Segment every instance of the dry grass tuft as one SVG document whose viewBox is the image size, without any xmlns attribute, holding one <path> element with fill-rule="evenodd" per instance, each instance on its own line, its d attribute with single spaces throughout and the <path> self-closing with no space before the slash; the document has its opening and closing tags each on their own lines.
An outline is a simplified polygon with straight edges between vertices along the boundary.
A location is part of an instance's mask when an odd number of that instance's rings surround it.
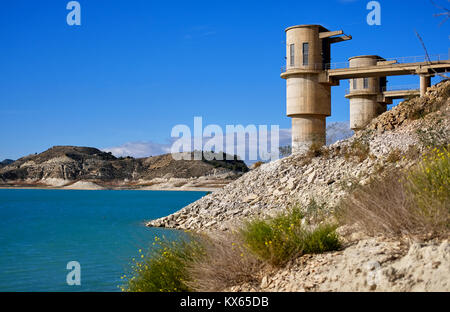
<svg viewBox="0 0 450 312">
<path fill-rule="evenodd" d="M 370 184 L 357 189 L 341 202 L 336 215 L 343 224 L 359 224 L 364 231 L 370 235 L 383 234 L 391 236 L 421 236 L 425 235 L 438 236 L 448 236 L 450 227 L 450 198 L 449 183 L 450 179 L 449 164 L 449 153 L 447 149 L 432 149 L 417 166 L 406 173 L 389 172 L 386 176 L 373 179 Z"/>
<path fill-rule="evenodd" d="M 265 163 L 261 161 L 258 161 L 254 163 L 252 167 L 252 169 L 255 169 L 259 167 Z"/>
<path fill-rule="evenodd" d="M 401 150 L 397 148 L 391 150 L 386 159 L 387 161 L 391 163 L 395 163 L 401 160 L 402 158 L 402 154 L 403 154 Z"/>
<path fill-rule="evenodd" d="M 342 151 L 346 160 L 356 160 L 360 162 L 362 162 L 367 158 L 370 156 L 370 147 L 368 143 L 363 140 L 363 139 L 360 138 L 358 139 L 353 140 L 349 148 L 346 148 Z"/>
<path fill-rule="evenodd" d="M 237 234 L 215 234 L 214 236 L 206 238 L 203 242 L 203 246 L 206 256 L 202 258 L 198 258 L 189 264 L 188 271 L 191 278 L 188 284 L 190 288 L 196 291 L 219 291 L 237 285 L 245 283 L 253 283 L 259 281 L 258 274 L 263 266 L 263 263 L 254 256 L 243 247 L 243 243 Z"/>
</svg>

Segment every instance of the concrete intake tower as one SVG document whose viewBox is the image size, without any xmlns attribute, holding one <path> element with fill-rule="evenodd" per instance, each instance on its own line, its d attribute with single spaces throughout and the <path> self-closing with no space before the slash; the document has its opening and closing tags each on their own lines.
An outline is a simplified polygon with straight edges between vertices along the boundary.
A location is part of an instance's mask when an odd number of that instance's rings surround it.
<svg viewBox="0 0 450 312">
<path fill-rule="evenodd" d="M 331 31 L 319 25 L 299 25 L 286 28 L 286 65 L 280 77 L 286 80 L 286 92 L 287 116 L 292 118 L 292 153 L 301 153 L 307 151 L 311 145 L 321 146 L 326 143 L 326 117 L 331 115 L 331 87 L 339 85 L 341 80 L 349 80 L 350 88 L 346 95 L 350 103 L 350 128 L 357 130 L 363 129 L 374 118 L 385 111 L 388 104 L 392 104 L 394 99 L 401 99 L 406 97 L 423 95 L 429 86 L 433 75 L 450 71 L 450 62 L 447 55 L 437 55 L 433 59 L 429 56 L 402 57 L 388 60 L 376 55 L 365 55 L 352 57 L 340 68 L 341 63 L 330 64 L 331 56 L 331 44 L 349 40 L 352 36 L 345 35 L 342 30 Z M 397 89 L 387 90 L 387 76 L 418 75 L 420 79 L 420 88 L 403 90 Z"/>
<path fill-rule="evenodd" d="M 292 118 L 292 151 L 299 152 L 306 151 L 311 144 L 324 145 L 326 140 L 326 117 L 331 115 L 331 84 L 327 81 L 322 81 L 320 76 L 330 63 L 330 44 L 351 39 L 349 36 L 335 37 L 343 34 L 342 30 L 332 32 L 319 25 L 299 25 L 286 28 L 286 70 L 281 76 L 287 83 L 286 95 L 287 107 L 287 116 Z"/>
</svg>

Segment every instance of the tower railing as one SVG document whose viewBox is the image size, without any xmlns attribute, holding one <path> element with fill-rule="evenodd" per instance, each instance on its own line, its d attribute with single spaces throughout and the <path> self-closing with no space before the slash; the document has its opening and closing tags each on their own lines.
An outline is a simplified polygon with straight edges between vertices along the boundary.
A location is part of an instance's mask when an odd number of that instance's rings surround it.
<svg viewBox="0 0 450 312">
<path fill-rule="evenodd" d="M 409 84 L 405 85 L 389 85 L 381 88 L 381 92 L 392 91 L 405 91 L 403 90 L 411 91 L 415 91 L 420 89 L 420 87 L 416 84 Z M 357 89 L 347 88 L 345 91 L 346 96 L 352 92 L 364 91 L 368 89 L 360 89 L 362 88 Z"/>
<path fill-rule="evenodd" d="M 385 87 L 381 88 L 383 92 L 388 91 L 395 91 L 410 90 L 412 91 L 421 89 L 420 88 L 420 86 L 416 84 L 408 84 L 404 85 L 389 85 Z"/>
<path fill-rule="evenodd" d="M 394 64 L 420 63 L 431 61 L 432 62 L 437 62 L 449 60 L 449 54 L 435 54 L 433 55 L 429 55 L 428 57 L 424 55 L 418 56 L 405 56 L 399 57 L 385 58 L 379 61 L 394 62 Z M 281 68 L 281 72 L 283 73 L 287 70 L 303 69 L 318 70 L 325 70 L 342 69 L 349 68 L 349 61 L 344 62 L 337 62 L 322 64 L 312 64 L 304 66 L 296 66 L 298 65 L 290 66 L 286 66 L 286 65 Z"/>
</svg>

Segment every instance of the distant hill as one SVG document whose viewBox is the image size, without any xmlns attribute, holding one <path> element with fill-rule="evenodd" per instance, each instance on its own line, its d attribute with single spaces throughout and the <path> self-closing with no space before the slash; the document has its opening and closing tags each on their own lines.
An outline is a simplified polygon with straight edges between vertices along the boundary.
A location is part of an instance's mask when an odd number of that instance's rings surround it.
<svg viewBox="0 0 450 312">
<path fill-rule="evenodd" d="M 42 153 L 23 157 L 14 162 L 0 168 L 0 180 L 5 184 L 28 182 L 34 184 L 38 183 L 63 185 L 75 181 L 94 181 L 100 184 L 112 184 L 116 183 L 134 184 L 157 179 L 189 179 L 210 176 L 226 176 L 232 179 L 238 177 L 248 170 L 244 162 L 235 157 L 234 160 L 174 160 L 171 154 L 136 159 L 131 157 L 123 158 L 117 158 L 110 153 L 103 152 L 98 149 L 90 147 L 64 146 L 55 146 Z"/>
<path fill-rule="evenodd" d="M 0 162 L 0 168 L 1 168 L 10 164 L 14 162 L 15 161 L 10 159 L 6 159 Z"/>
</svg>

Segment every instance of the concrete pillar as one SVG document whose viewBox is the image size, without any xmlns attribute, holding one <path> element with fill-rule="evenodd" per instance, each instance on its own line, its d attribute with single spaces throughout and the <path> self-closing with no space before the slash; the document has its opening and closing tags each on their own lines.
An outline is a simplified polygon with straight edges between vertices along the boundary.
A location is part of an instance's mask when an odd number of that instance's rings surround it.
<svg viewBox="0 0 450 312">
<path fill-rule="evenodd" d="M 296 116 L 292 116 L 292 150 L 296 152 L 306 152 L 312 144 L 319 146 L 326 145 L 326 126 L 325 115 L 298 115 Z"/>
<path fill-rule="evenodd" d="M 380 82 L 386 80 L 378 77 L 369 77 L 367 78 L 360 78 L 350 79 L 350 87 L 349 92 L 346 96 L 350 101 L 350 128 L 354 130 L 359 130 L 364 128 L 370 121 L 381 113 L 386 110 L 386 104 L 378 102 L 385 86 Z M 349 59 L 350 67 L 355 67 L 376 66 L 378 61 L 383 60 L 381 57 L 374 55 L 366 55 L 362 56 L 357 56 Z"/>
<path fill-rule="evenodd" d="M 426 94 L 427 88 L 431 86 L 431 76 L 427 75 L 420 75 L 420 96 L 422 96 Z"/>
</svg>

